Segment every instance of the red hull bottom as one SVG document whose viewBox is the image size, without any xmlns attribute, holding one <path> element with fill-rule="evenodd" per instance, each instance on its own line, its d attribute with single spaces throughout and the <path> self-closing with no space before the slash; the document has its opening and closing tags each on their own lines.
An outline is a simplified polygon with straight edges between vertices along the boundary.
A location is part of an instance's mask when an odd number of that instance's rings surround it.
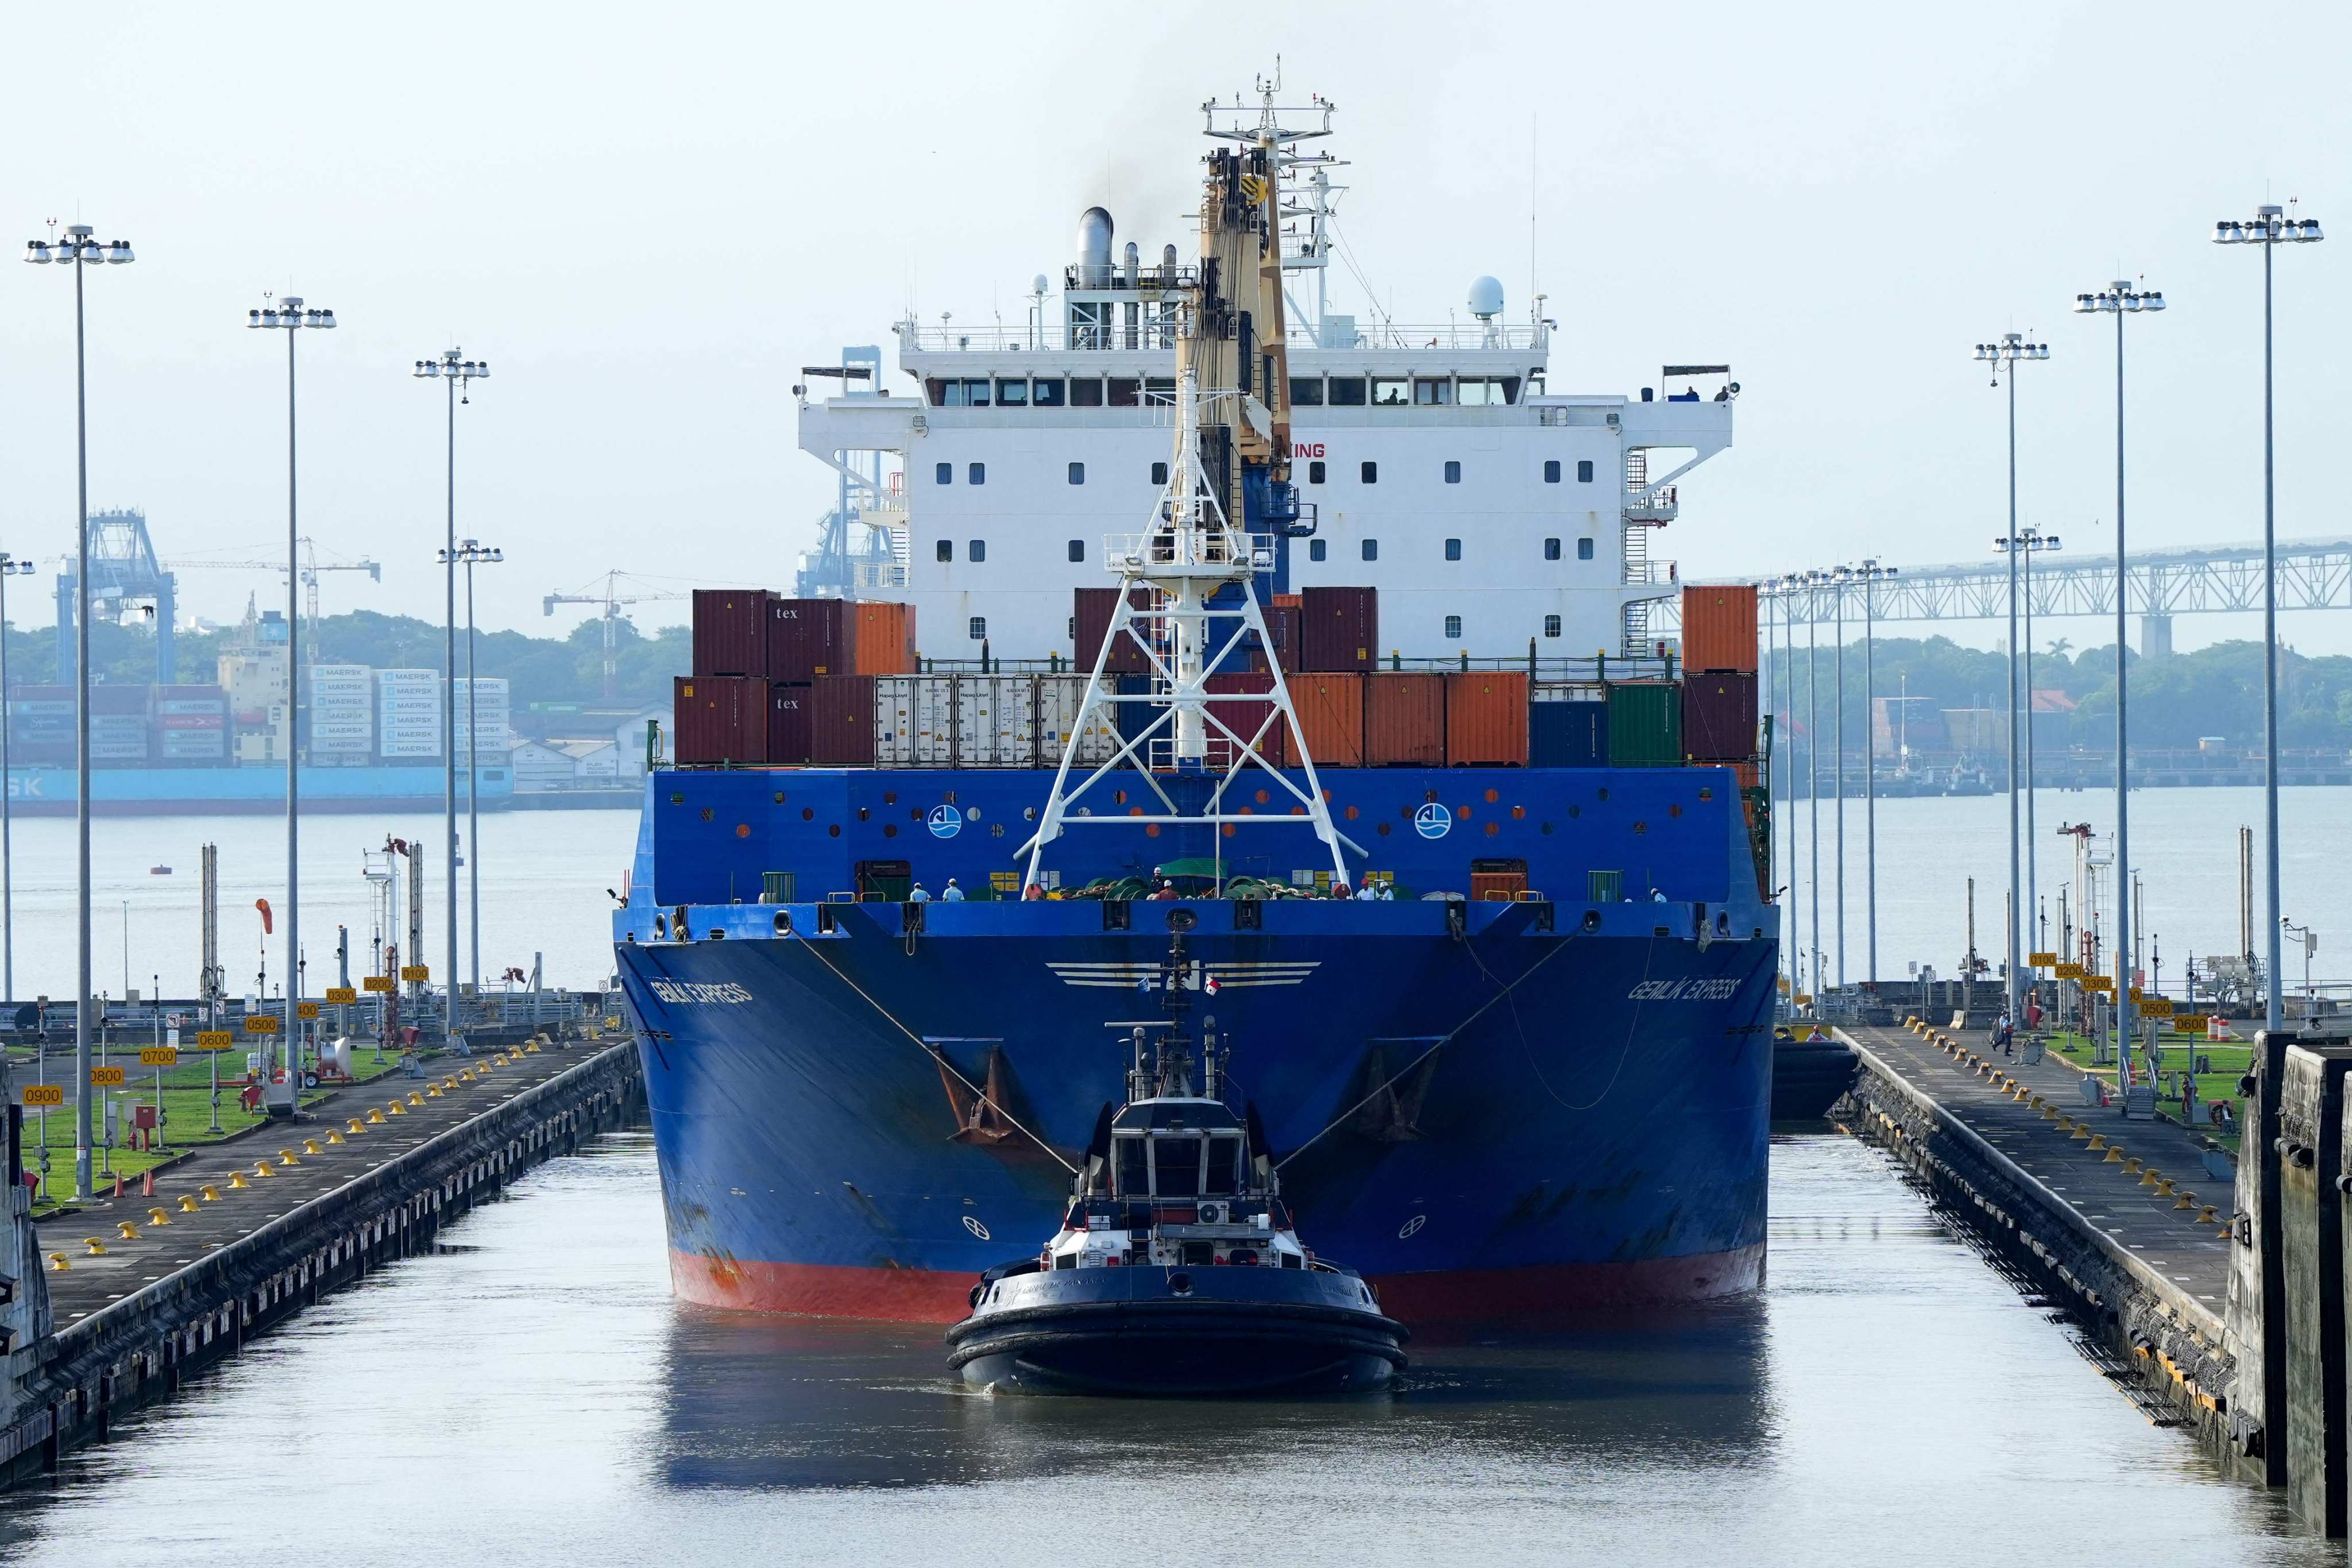
<svg viewBox="0 0 2352 1568">
<path fill-rule="evenodd" d="M 1766 1247 L 1761 1243 L 1731 1251 L 1626 1263 L 1550 1265 L 1512 1268 L 1399 1274 L 1371 1279 L 1384 1311 L 1409 1323 L 1537 1321 L 1598 1309 L 1697 1300 L 1750 1291 L 1761 1284 Z M 672 1251 L 673 1289 L 679 1299 L 705 1306 L 782 1314 L 945 1324 L 961 1321 L 969 1312 L 968 1295 L 978 1276 L 923 1270 L 721 1260 Z"/>
</svg>

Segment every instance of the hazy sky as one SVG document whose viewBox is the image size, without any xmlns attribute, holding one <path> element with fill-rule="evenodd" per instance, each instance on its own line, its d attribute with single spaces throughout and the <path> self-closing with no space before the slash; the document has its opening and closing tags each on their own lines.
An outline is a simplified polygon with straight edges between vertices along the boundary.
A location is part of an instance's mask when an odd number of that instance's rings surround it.
<svg viewBox="0 0 2352 1568">
<path fill-rule="evenodd" d="M 540 598 L 618 567 L 672 584 L 783 582 L 831 494 L 827 470 L 794 449 L 790 384 L 846 342 L 882 342 L 907 304 L 982 323 L 1066 259 L 1077 212 L 1099 201 L 1147 251 L 1188 237 L 1202 99 L 1244 89 L 1279 49 L 1292 97 L 1320 91 L 1339 103 L 1346 243 L 1399 321 L 1444 321 L 1482 271 L 1503 279 L 1514 320 L 1526 310 L 1530 249 L 1556 320 L 1555 391 L 1634 391 L 1668 362 L 1728 360 L 1743 384 L 1735 448 L 1689 477 L 1664 549 L 1695 576 L 1762 572 L 1873 553 L 1911 564 L 1976 557 L 2002 525 L 2002 401 L 1969 354 L 1980 339 L 2026 329 L 2053 346 L 2020 383 L 2026 518 L 2088 542 L 2112 521 L 2112 327 L 2069 312 L 2074 293 L 2143 274 L 2173 308 L 2133 322 L 2134 538 L 2148 544 L 2250 540 L 2260 535 L 2260 257 L 2208 244 L 2211 221 L 2295 196 L 2338 237 L 2280 255 L 2280 535 L 2340 530 L 2333 472 L 2352 245 L 2343 9 L 2315 5 L 1857 6 L 1390 5 L 1074 11 L 1048 6 L 573 5 L 11 7 L 1 189 L 20 244 L 76 216 L 136 245 L 139 262 L 90 278 L 91 503 L 144 507 L 166 559 L 274 552 L 284 530 L 283 338 L 243 327 L 267 289 L 334 307 L 345 325 L 303 342 L 305 525 L 332 552 L 383 560 L 384 584 L 330 576 L 326 604 L 438 615 L 443 391 L 411 380 L 411 363 L 455 343 L 495 367 L 458 420 L 460 529 L 508 552 L 481 579 L 485 624 L 551 631 Z M 52 560 L 72 546 L 71 275 L 17 264 L 0 272 L 0 547 Z M 277 578 L 211 570 L 183 578 L 191 608 L 226 616 Z M 2342 614 L 2285 620 L 2298 646 L 2352 651 Z M 1360 288 L 1341 274 L 1334 308 L 1360 309 Z M 2184 647 L 2226 630 L 2185 617 Z"/>
</svg>

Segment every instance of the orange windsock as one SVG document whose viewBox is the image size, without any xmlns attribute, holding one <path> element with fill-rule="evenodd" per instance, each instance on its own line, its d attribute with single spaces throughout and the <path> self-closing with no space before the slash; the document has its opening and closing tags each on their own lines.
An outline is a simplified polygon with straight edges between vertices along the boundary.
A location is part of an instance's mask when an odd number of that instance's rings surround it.
<svg viewBox="0 0 2352 1568">
<path fill-rule="evenodd" d="M 257 899 L 255 906 L 260 914 L 265 935 L 272 934 L 274 931 L 273 917 L 270 905 L 266 899 Z"/>
</svg>

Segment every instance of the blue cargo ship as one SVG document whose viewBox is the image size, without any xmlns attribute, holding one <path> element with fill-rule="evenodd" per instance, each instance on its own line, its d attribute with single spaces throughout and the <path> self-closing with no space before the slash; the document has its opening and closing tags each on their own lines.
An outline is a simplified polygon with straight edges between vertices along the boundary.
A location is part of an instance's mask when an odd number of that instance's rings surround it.
<svg viewBox="0 0 2352 1568">
<path fill-rule="evenodd" d="M 171 768 L 92 768 L 92 810 L 95 815 L 121 816 L 173 814 L 220 815 L 283 813 L 285 805 L 285 773 L 283 764 Z M 444 771 L 437 763 L 430 766 L 304 767 L 301 776 L 302 807 L 307 812 L 363 812 L 429 808 L 438 811 L 443 804 Z M 76 774 L 71 767 L 15 767 L 8 770 L 7 786 L 14 811 L 34 816 L 72 816 L 76 810 Z M 513 803 L 511 770 L 501 764 L 478 769 L 480 809 L 503 810 Z M 459 800 L 467 798 L 467 775 L 461 768 L 457 778 Z"/>
<path fill-rule="evenodd" d="M 854 591 L 913 605 L 926 660 L 920 670 L 697 669 L 697 738 L 647 780 L 638 844 L 614 930 L 621 984 L 640 1036 L 677 1295 L 715 1307 L 953 1322 L 979 1276 L 1053 1232 L 1134 1029 L 1189 1016 L 1239 1047 L 1230 1098 L 1257 1120 L 1305 1233 L 1366 1277 L 1402 1321 L 1542 1318 L 1599 1304 L 1689 1300 L 1752 1289 L 1764 1267 L 1768 1121 L 1778 947 L 1752 696 L 1706 721 L 1712 755 L 1686 750 L 1674 658 L 1646 617 L 1676 587 L 1648 538 L 1674 515 L 1673 479 L 1728 444 L 1732 387 L 1604 397 L 1546 392 L 1547 321 L 1507 326 L 1491 278 L 1470 291 L 1475 328 L 1360 328 L 1322 298 L 1331 241 L 1328 100 L 1286 110 L 1267 91 L 1249 113 L 1211 104 L 1198 261 L 1115 259 L 1108 215 L 1090 209 L 1059 305 L 998 336 L 900 323 L 898 356 L 912 395 L 850 384 L 880 363 L 845 354 L 843 395 L 802 405 L 801 443 L 844 476 L 830 540 L 868 528 Z M 1109 582 L 1108 625 L 1084 626 L 1087 586 Z M 1292 291 L 1315 300 L 1312 321 L 1287 323 Z M 1316 605 L 1349 614 L 1336 638 Z"/>
</svg>

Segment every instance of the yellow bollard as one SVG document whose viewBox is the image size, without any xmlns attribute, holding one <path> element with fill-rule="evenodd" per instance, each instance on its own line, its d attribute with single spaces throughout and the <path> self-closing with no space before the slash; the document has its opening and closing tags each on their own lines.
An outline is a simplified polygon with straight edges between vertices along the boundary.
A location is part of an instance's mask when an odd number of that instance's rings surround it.
<svg viewBox="0 0 2352 1568">
<path fill-rule="evenodd" d="M 2108 1148 L 2108 1142 L 2104 1135 L 2095 1134 L 2089 1140 L 2088 1148 L 2094 1152 Z"/>
<path fill-rule="evenodd" d="M 162 1207 L 154 1207 L 150 1210 L 150 1226 L 167 1226 L 169 1222 L 165 1209 Z"/>
<path fill-rule="evenodd" d="M 361 1135 L 364 1130 L 364 1125 L 359 1118 L 353 1118 L 349 1121 L 347 1131 L 353 1136 Z"/>
<path fill-rule="evenodd" d="M 2162 1180 L 2160 1173 L 2151 1166 L 2144 1169 L 2141 1174 L 2139 1184 L 2146 1186 L 2157 1186 Z"/>
<path fill-rule="evenodd" d="M 328 1140 L 329 1144 L 341 1144 L 345 1142 L 346 1141 L 341 1132 L 331 1130 Z"/>
<path fill-rule="evenodd" d="M 220 1195 L 216 1186 L 213 1184 L 206 1184 L 201 1187 L 202 1201 L 206 1202 L 214 1202 L 220 1201 Z"/>
<path fill-rule="evenodd" d="M 68 1271 L 70 1266 L 65 1254 L 61 1252 L 54 1252 L 47 1255 L 49 1258 L 52 1271 Z"/>
<path fill-rule="evenodd" d="M 2123 1163 L 2125 1158 L 2119 1146 L 2110 1144 L 2107 1151 L 2106 1159 L 2102 1163 Z"/>
<path fill-rule="evenodd" d="M 2215 1205 L 2203 1205 L 2200 1216 L 2200 1222 L 2209 1224 L 2216 1223 L 2216 1215 L 2217 1211 Z"/>
<path fill-rule="evenodd" d="M 2191 1209 L 2198 1207 L 2194 1194 L 2184 1191 L 2179 1193 L 2173 1206 L 2176 1210 Z"/>
<path fill-rule="evenodd" d="M 231 1188 L 243 1188 L 249 1187 L 251 1184 L 247 1182 L 242 1171 L 233 1172 L 229 1184 Z"/>
<path fill-rule="evenodd" d="M 2158 1184 L 2159 1195 L 2172 1195 L 2176 1190 L 2175 1183 L 2169 1179 L 2160 1179 Z"/>
<path fill-rule="evenodd" d="M 2126 1160 L 2126 1173 L 2137 1174 L 2142 1171 L 2144 1163 L 2135 1157 Z"/>
<path fill-rule="evenodd" d="M 384 1113 L 379 1110 L 372 1110 L 366 1121 L 368 1124 L 380 1125 L 384 1123 Z"/>
<path fill-rule="evenodd" d="M 2062 1116 L 2055 1106 L 2046 1101 L 2039 1101 L 2040 1114 L 2044 1120 L 2058 1121 Z"/>
<path fill-rule="evenodd" d="M 179 1200 L 181 1210 L 184 1213 L 199 1212 L 200 1205 L 194 1195 L 183 1194 Z"/>
<path fill-rule="evenodd" d="M 133 1223 L 127 1221 L 116 1222 L 121 1239 L 137 1239 L 141 1234 Z"/>
<path fill-rule="evenodd" d="M 253 1173 L 257 1177 L 273 1177 L 276 1173 L 266 1160 L 257 1162 Z"/>
<path fill-rule="evenodd" d="M 299 1165 L 300 1162 L 297 1156 L 289 1150 L 280 1149 L 279 1153 L 281 1168 L 291 1168 Z"/>
<path fill-rule="evenodd" d="M 82 1238 L 88 1250 L 88 1256 L 100 1256 L 105 1254 L 107 1249 L 100 1238 L 93 1237 Z"/>
<path fill-rule="evenodd" d="M 398 1100 L 388 1105 L 386 1109 L 390 1115 L 400 1115 L 404 1114 L 404 1107 Z"/>
<path fill-rule="evenodd" d="M 407 1104 L 412 1107 L 422 1107 L 424 1096 L 416 1091 L 412 1091 L 407 1097 Z"/>
<path fill-rule="evenodd" d="M 2078 1123 L 2076 1130 L 2073 1136 L 2072 1141 L 2080 1142 L 2086 1142 L 2093 1137 L 2088 1123 Z"/>
<path fill-rule="evenodd" d="M 445 1078 L 441 1086 L 445 1091 L 454 1091 L 458 1086 L 457 1078 L 453 1075 Z"/>
<path fill-rule="evenodd" d="M 306 1153 L 311 1155 L 319 1155 L 323 1152 L 318 1142 L 314 1138 L 304 1141 L 303 1149 Z"/>
<path fill-rule="evenodd" d="M 443 1091 L 437 1084 L 430 1087 L 425 1091 L 427 1098 L 435 1098 L 441 1097 Z"/>
</svg>

